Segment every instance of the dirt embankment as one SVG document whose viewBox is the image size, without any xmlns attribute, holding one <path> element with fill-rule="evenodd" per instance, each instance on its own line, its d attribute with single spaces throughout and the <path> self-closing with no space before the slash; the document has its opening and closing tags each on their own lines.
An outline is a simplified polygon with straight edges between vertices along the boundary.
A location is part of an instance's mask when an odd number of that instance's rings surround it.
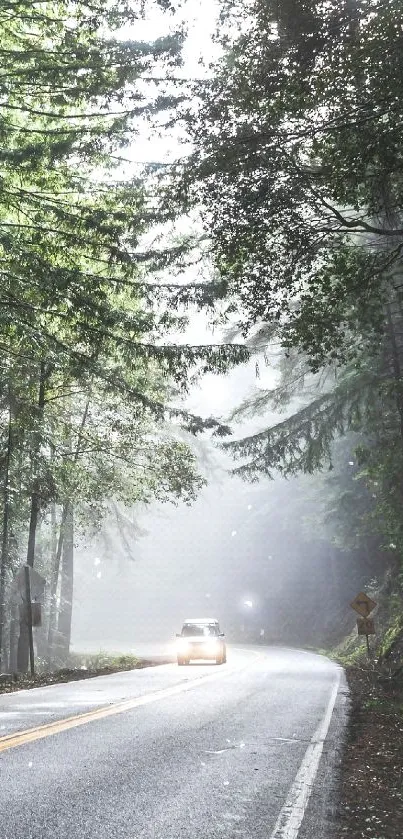
<svg viewBox="0 0 403 839">
<path fill-rule="evenodd" d="M 351 700 L 351 713 L 348 736 L 341 769 L 341 788 L 339 822 L 336 839 L 401 839 L 403 835 L 403 684 L 378 673 L 373 669 L 355 666 L 346 668 Z"/>
</svg>

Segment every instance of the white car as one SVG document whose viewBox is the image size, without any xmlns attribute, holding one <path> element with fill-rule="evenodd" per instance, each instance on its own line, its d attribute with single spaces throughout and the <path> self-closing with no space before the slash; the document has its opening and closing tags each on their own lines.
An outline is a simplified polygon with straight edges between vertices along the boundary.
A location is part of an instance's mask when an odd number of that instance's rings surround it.
<svg viewBox="0 0 403 839">
<path fill-rule="evenodd" d="M 185 665 L 189 664 L 190 660 L 214 660 L 216 664 L 224 664 L 226 661 L 226 645 L 224 639 L 224 634 L 220 630 L 218 619 L 209 618 L 187 619 L 183 624 L 181 633 L 177 634 L 177 659 L 178 665 Z"/>
</svg>

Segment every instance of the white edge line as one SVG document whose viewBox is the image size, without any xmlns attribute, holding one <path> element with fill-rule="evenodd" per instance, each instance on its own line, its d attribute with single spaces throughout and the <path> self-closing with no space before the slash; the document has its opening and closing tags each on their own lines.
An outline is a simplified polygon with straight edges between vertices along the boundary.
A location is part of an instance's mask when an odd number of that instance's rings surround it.
<svg viewBox="0 0 403 839">
<path fill-rule="evenodd" d="M 334 684 L 324 717 L 312 737 L 293 783 L 289 791 L 286 801 L 281 809 L 270 839 L 297 839 L 299 832 L 313 788 L 324 744 L 329 728 L 339 688 L 341 676 L 341 671 L 339 671 L 337 680 Z"/>
</svg>

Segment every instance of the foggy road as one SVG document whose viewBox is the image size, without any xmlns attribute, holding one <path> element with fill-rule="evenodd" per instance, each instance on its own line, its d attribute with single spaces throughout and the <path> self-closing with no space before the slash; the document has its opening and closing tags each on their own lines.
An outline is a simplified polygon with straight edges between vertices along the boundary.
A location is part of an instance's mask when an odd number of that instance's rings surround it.
<svg viewBox="0 0 403 839">
<path fill-rule="evenodd" d="M 345 686 L 343 672 L 326 658 L 301 651 L 278 648 L 231 649 L 226 666 L 196 665 L 180 668 L 173 664 L 79 682 L 32 690 L 0 697 L 0 836 L 5 839 L 174 839 L 206 839 L 241 836 L 260 839 L 326 839 L 335 802 L 334 779 L 345 720 Z"/>
</svg>

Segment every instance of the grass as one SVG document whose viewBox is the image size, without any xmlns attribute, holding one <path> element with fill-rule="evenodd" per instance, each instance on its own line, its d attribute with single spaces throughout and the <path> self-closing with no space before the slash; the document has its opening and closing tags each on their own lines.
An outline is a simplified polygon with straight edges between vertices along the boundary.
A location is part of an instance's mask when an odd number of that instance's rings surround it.
<svg viewBox="0 0 403 839">
<path fill-rule="evenodd" d="M 393 713 L 403 713 L 403 707 L 402 698 L 389 697 L 385 698 L 375 697 L 362 701 L 362 709 L 368 711 L 375 711 L 386 714 Z"/>
<path fill-rule="evenodd" d="M 67 665 L 68 668 L 78 669 L 97 670 L 111 669 L 116 671 L 134 669 L 139 665 L 141 659 L 131 654 L 110 654 L 101 650 L 97 654 L 91 653 L 76 653 L 70 654 Z"/>
<path fill-rule="evenodd" d="M 316 652 L 329 658 L 344 667 L 359 665 L 364 663 L 368 664 L 367 652 L 365 642 L 363 642 L 356 637 L 348 638 L 346 641 L 334 648 L 328 649 L 317 649 Z"/>
</svg>

